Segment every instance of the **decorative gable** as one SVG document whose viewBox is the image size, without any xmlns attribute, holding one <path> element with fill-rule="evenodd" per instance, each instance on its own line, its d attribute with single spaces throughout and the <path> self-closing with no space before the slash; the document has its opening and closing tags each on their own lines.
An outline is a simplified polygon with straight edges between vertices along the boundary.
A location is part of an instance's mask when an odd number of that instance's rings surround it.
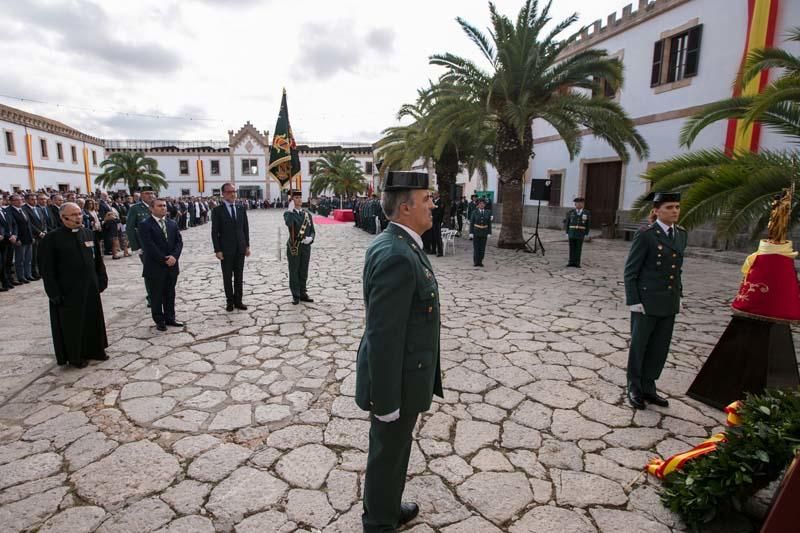
<svg viewBox="0 0 800 533">
<path fill-rule="evenodd" d="M 265 150 L 269 150 L 269 133 L 266 129 L 262 135 L 248 120 L 243 127 L 234 134 L 233 130 L 228 130 L 229 138 L 229 145 L 232 152 L 238 146 L 245 142 L 245 148 L 248 153 L 252 152 L 256 145 L 260 145 Z"/>
</svg>

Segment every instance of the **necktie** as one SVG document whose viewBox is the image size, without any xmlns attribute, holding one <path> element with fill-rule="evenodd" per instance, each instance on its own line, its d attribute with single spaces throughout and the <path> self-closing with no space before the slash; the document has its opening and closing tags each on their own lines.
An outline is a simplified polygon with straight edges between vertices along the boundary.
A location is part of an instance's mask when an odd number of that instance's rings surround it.
<svg viewBox="0 0 800 533">
<path fill-rule="evenodd" d="M 670 240 L 673 240 L 674 236 L 674 232 L 672 227 L 670 227 L 667 233 Z"/>
<path fill-rule="evenodd" d="M 231 217 L 235 222 L 236 218 L 235 211 L 235 207 L 232 203 L 230 206 L 230 211 Z"/>
<path fill-rule="evenodd" d="M 159 222 L 161 229 L 166 240 L 167 236 L 167 232 L 164 220 L 160 218 Z"/>
</svg>

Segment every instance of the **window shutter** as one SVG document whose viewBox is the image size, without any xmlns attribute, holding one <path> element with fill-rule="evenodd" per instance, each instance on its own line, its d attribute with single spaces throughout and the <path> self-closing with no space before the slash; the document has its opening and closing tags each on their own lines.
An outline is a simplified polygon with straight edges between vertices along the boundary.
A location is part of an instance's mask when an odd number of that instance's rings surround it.
<svg viewBox="0 0 800 533">
<path fill-rule="evenodd" d="M 689 77 L 696 76 L 698 72 L 700 49 L 703 25 L 701 24 L 689 30 L 688 37 L 688 42 L 686 58 L 685 77 Z"/>
<path fill-rule="evenodd" d="M 663 59 L 663 54 L 664 40 L 660 40 L 655 43 L 654 48 L 653 61 L 651 79 L 651 87 L 659 85 L 661 82 L 661 74 Z"/>
<path fill-rule="evenodd" d="M 549 177 L 550 183 L 550 195 L 548 205 L 551 206 L 561 206 L 561 190 L 562 174 L 551 174 Z"/>
</svg>

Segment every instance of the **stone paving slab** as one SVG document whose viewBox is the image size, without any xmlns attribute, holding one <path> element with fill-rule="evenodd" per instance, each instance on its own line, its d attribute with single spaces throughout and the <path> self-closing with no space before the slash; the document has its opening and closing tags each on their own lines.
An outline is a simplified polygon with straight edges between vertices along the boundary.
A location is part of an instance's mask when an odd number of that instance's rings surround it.
<svg viewBox="0 0 800 533">
<path fill-rule="evenodd" d="M 110 286 L 103 296 L 112 359 L 78 370 L 53 367 L 46 299 L 40 285 L 27 285 L 0 296 L 0 302 L 24 302 L 14 308 L 27 331 L 1 321 L 0 372 L 0 520 L 4 531 L 147 531 L 174 532 L 359 531 L 369 421 L 354 404 L 355 353 L 364 326 L 360 276 L 364 251 L 372 237 L 348 225 L 320 226 L 313 250 L 309 290 L 316 303 L 292 306 L 286 270 L 274 246 L 281 212 L 250 212 L 253 252 L 245 268 L 245 312 L 226 313 L 219 266 L 212 253 L 208 226 L 186 230 L 176 314 L 186 327 L 157 333 L 145 307 L 139 260 L 108 261 Z M 641 473 L 648 458 L 684 450 L 724 427 L 724 414 L 686 397 L 684 392 L 729 320 L 728 304 L 739 286 L 738 265 L 693 256 L 685 262 L 685 312 L 677 318 L 672 352 L 659 385 L 670 398 L 670 408 L 635 412 L 623 402 L 630 319 L 623 301 L 622 270 L 628 243 L 595 239 L 584 247 L 583 269 L 565 269 L 567 246 L 562 233 L 545 229 L 546 257 L 498 249 L 491 240 L 484 269 L 472 268 L 470 242 L 457 238 L 455 255 L 431 259 L 442 291 L 442 365 L 446 393 L 418 421 L 405 495 L 421 504 L 421 514 L 406 530 L 416 532 L 685 531 L 679 518 L 660 506 L 656 482 Z M 752 524 L 738 516 L 736 527 L 723 530 L 751 531 Z"/>
</svg>

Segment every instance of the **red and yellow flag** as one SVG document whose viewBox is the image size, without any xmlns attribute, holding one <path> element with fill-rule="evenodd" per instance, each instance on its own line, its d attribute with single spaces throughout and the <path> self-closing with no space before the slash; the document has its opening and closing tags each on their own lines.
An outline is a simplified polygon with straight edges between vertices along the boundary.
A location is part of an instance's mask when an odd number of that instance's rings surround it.
<svg viewBox="0 0 800 533">
<path fill-rule="evenodd" d="M 26 136 L 26 143 L 28 163 L 29 175 L 29 183 L 31 192 L 36 191 L 35 168 L 33 159 L 32 146 L 32 135 L 28 133 Z"/>
<path fill-rule="evenodd" d="M 743 64 L 749 54 L 754 50 L 772 47 L 774 42 L 779 4 L 779 0 L 748 0 L 748 22 Z M 760 124 L 753 124 L 745 128 L 742 120 L 729 120 L 726 139 L 726 152 L 730 155 L 737 152 L 748 151 L 757 152 L 759 148 L 761 128 Z M 734 91 L 733 97 L 755 95 L 761 93 L 769 80 L 769 71 L 765 70 L 747 84 L 743 89 L 737 85 Z"/>
<path fill-rule="evenodd" d="M 84 165 L 85 180 L 86 186 L 86 190 L 87 194 L 92 192 L 92 188 L 90 175 L 89 158 L 89 152 L 88 148 L 84 147 L 83 151 Z"/>
<path fill-rule="evenodd" d="M 197 174 L 198 190 L 200 193 L 204 193 L 205 187 L 204 168 L 202 160 L 198 158 L 197 162 L 196 160 Z"/>
</svg>

